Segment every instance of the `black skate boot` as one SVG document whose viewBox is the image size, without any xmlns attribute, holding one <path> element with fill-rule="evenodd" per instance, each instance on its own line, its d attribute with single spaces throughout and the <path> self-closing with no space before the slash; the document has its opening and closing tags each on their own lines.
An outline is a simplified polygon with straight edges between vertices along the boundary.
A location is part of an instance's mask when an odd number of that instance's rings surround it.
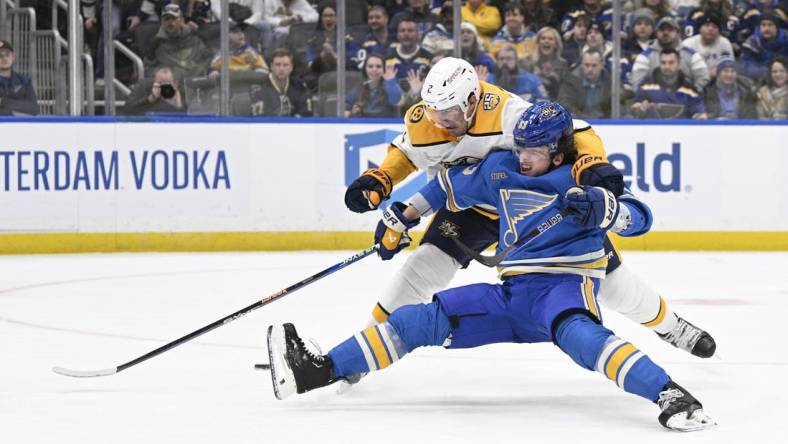
<svg viewBox="0 0 788 444">
<path fill-rule="evenodd" d="M 671 380 L 663 387 L 659 395 L 659 399 L 656 402 L 662 411 L 658 418 L 659 422 L 665 427 L 669 429 L 681 431 L 694 431 L 704 429 L 716 425 L 716 422 L 703 412 L 702 404 L 687 391 Z"/>
<path fill-rule="evenodd" d="M 695 326 L 681 317 L 677 315 L 677 322 L 675 327 L 670 331 L 664 334 L 656 333 L 660 338 L 678 348 L 689 352 L 693 355 L 703 358 L 708 358 L 714 355 L 716 348 L 716 343 L 709 333 Z"/>
<path fill-rule="evenodd" d="M 281 400 L 295 393 L 301 394 L 314 389 L 332 384 L 337 381 L 333 374 L 333 365 L 330 359 L 324 355 L 316 355 L 305 346 L 303 340 L 299 337 L 293 324 L 287 323 L 281 326 L 269 326 L 267 338 L 271 368 L 272 381 L 276 397 Z"/>
</svg>

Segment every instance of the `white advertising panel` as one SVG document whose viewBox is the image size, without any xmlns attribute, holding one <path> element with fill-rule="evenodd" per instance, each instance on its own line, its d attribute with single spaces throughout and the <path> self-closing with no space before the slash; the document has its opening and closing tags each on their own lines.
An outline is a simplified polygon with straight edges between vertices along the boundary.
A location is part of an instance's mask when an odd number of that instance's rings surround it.
<svg viewBox="0 0 788 444">
<path fill-rule="evenodd" d="M 381 163 L 388 143 L 404 127 L 398 123 L 323 123 L 312 120 L 294 123 L 286 122 L 267 123 L 206 121 L 182 123 L 64 122 L 5 122 L 0 124 L 0 189 L 3 207 L 0 229 L 4 233 L 265 232 L 300 231 L 317 232 L 369 231 L 378 217 L 374 214 L 356 215 L 346 210 L 343 200 L 345 187 L 364 170 Z M 604 141 L 611 161 L 623 171 L 632 190 L 652 206 L 655 216 L 654 231 L 788 231 L 787 203 L 788 181 L 783 171 L 787 156 L 783 145 L 788 136 L 787 125 L 665 125 L 599 124 L 594 126 Z M 427 180 L 420 172 L 398 187 L 394 199 L 405 199 Z"/>
</svg>

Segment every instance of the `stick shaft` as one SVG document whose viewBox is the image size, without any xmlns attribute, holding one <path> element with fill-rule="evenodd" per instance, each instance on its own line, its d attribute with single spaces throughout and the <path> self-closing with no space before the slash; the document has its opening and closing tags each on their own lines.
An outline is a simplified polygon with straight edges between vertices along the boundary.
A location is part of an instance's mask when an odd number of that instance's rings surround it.
<svg viewBox="0 0 788 444">
<path fill-rule="evenodd" d="M 356 254 L 303 280 L 284 289 L 276 292 L 254 303 L 188 334 L 136 358 L 117 367 L 116 373 L 138 364 L 156 356 L 195 338 L 226 324 L 234 321 L 243 316 L 288 294 L 300 289 L 329 275 L 347 266 L 360 260 L 376 251 L 377 246 L 372 246 L 363 251 Z"/>
</svg>

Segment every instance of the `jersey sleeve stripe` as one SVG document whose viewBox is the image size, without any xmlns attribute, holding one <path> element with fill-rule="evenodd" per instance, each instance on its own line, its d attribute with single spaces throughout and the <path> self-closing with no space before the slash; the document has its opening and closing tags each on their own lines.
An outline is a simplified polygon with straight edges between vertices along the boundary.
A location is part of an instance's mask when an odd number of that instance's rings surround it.
<svg viewBox="0 0 788 444">
<path fill-rule="evenodd" d="M 503 134 L 503 132 L 501 131 L 494 132 L 478 133 L 473 133 L 469 131 L 465 134 L 472 137 L 483 137 L 494 136 Z"/>
<path fill-rule="evenodd" d="M 414 147 L 426 147 L 450 143 L 450 141 L 446 140 L 443 140 L 434 142 L 426 143 L 412 143 L 411 145 Z"/>
</svg>

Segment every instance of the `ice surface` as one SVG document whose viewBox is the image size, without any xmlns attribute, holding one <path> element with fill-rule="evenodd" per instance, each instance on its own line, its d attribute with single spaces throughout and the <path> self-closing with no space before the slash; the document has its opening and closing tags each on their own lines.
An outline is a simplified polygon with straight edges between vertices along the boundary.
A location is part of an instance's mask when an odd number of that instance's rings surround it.
<svg viewBox="0 0 788 444">
<path fill-rule="evenodd" d="M 268 372 L 253 369 L 254 363 L 267 361 L 264 334 L 269 323 L 294 322 L 302 335 L 317 338 L 325 351 L 363 326 L 382 286 L 405 259 L 404 253 L 388 264 L 371 257 L 182 346 L 115 375 L 85 379 L 66 378 L 50 371 L 56 365 L 81 370 L 102 369 L 122 364 L 342 260 L 355 252 L 299 253 L 145 254 L 0 256 L 0 441 L 4 444 L 51 443 L 318 443 L 522 442 L 527 443 L 787 443 L 788 366 L 785 319 L 788 306 L 788 253 L 626 253 L 627 263 L 658 289 L 677 312 L 713 333 L 718 342 L 718 358 L 704 361 L 667 346 L 648 330 L 606 310 L 606 323 L 620 336 L 639 346 L 704 403 L 706 409 L 720 424 L 716 429 L 686 434 L 667 432 L 657 422 L 657 406 L 621 390 L 598 374 L 581 369 L 551 344 L 525 345 L 502 344 L 473 350 L 421 349 L 384 371 L 369 376 L 345 395 L 336 396 L 334 386 L 278 402 L 274 397 Z M 453 285 L 496 280 L 493 270 L 476 265 L 458 274 Z"/>
</svg>

